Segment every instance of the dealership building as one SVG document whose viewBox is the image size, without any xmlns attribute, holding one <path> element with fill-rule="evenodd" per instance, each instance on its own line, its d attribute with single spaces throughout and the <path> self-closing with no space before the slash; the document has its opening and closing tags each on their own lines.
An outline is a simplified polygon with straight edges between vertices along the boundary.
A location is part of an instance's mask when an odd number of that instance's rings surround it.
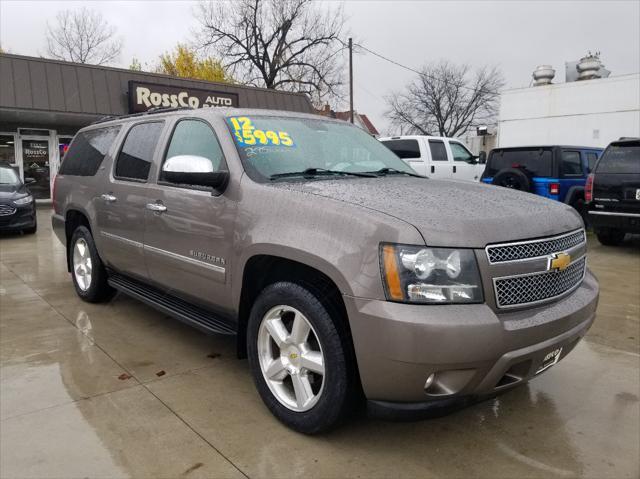
<svg viewBox="0 0 640 479">
<path fill-rule="evenodd" d="M 221 106 L 271 109 L 302 112 L 314 112 L 307 95 L 237 85 L 179 78 L 166 75 L 8 54 L 0 54 L 0 162 L 10 164 L 19 169 L 21 177 L 31 177 L 37 181 L 29 187 L 38 199 L 50 199 L 51 185 L 63 155 L 74 134 L 81 128 L 103 117 L 143 112 L 155 107 L 192 107 L 196 108 Z"/>
</svg>

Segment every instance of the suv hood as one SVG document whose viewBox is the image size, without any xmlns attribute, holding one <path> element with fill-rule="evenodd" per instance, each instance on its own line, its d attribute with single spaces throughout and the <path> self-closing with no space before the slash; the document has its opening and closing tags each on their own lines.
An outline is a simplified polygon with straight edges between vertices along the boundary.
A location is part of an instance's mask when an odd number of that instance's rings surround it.
<svg viewBox="0 0 640 479">
<path fill-rule="evenodd" d="M 563 233 L 583 227 L 582 221 L 577 212 L 567 205 L 530 194 L 495 186 L 465 181 L 388 176 L 377 178 L 363 178 L 274 183 L 273 187 L 334 199 L 387 214 L 405 221 L 417 228 L 429 246 L 482 248 L 491 243 L 528 239 Z"/>
</svg>

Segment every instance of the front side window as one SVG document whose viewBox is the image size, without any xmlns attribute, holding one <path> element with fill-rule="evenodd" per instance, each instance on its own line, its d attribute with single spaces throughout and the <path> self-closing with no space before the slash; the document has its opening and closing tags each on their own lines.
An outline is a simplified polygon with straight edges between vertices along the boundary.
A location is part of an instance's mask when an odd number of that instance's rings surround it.
<svg viewBox="0 0 640 479">
<path fill-rule="evenodd" d="M 401 139 L 397 140 L 387 140 L 382 142 L 385 146 L 395 153 L 399 158 L 404 159 L 418 159 L 421 157 L 419 145 L 417 140 L 409 139 Z"/>
<path fill-rule="evenodd" d="M 319 171 L 328 169 L 332 172 L 352 173 L 372 172 L 387 168 L 411 174 L 416 174 L 412 169 L 385 146 L 359 128 L 348 123 L 332 120 L 257 115 L 249 116 L 228 117 L 227 122 L 244 167 L 250 177 L 257 181 L 265 181 L 276 178 L 280 175 L 301 172 L 312 169 Z"/>
<path fill-rule="evenodd" d="M 582 166 L 581 162 L 580 153 L 576 151 L 564 151 L 562 155 L 562 168 L 561 173 L 565 176 L 582 176 L 583 174 Z"/>
<path fill-rule="evenodd" d="M 212 163 L 213 171 L 219 171 L 223 162 L 223 153 L 215 134 L 209 125 L 202 121 L 198 120 L 182 120 L 176 126 L 172 135 L 167 152 L 165 156 L 165 161 L 170 158 L 177 156 L 196 156 L 206 158 Z M 160 181 L 165 181 L 161 173 Z"/>
<path fill-rule="evenodd" d="M 443 141 L 437 140 L 429 140 L 429 145 L 431 156 L 433 161 L 448 161 L 447 155 L 446 148 Z"/>
<path fill-rule="evenodd" d="M 153 122 L 134 125 L 128 133 L 126 139 L 118 156 L 115 168 L 115 177 L 122 179 L 127 179 L 141 181 L 147 180 L 154 153 L 156 148 L 164 125 L 163 122 Z"/>
<path fill-rule="evenodd" d="M 456 142 L 449 142 L 452 153 L 454 161 L 458 161 L 469 162 L 473 159 L 473 155 L 461 144 Z"/>
<path fill-rule="evenodd" d="M 121 126 L 110 126 L 112 127 L 101 128 L 83 131 L 78 133 L 65 153 L 61 150 L 62 163 L 58 172 L 63 175 L 92 176 L 96 174 L 105 156 L 113 144 L 120 130 Z"/>
</svg>

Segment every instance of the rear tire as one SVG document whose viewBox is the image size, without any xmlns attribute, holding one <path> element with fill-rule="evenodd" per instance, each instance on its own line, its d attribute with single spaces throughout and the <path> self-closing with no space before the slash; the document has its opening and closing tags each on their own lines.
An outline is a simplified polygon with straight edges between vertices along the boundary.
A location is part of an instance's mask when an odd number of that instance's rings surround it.
<svg viewBox="0 0 640 479">
<path fill-rule="evenodd" d="M 584 198 L 579 198 L 572 201 L 571 206 L 579 213 L 583 220 L 585 227 L 589 226 L 587 210 L 586 205 Z"/>
<path fill-rule="evenodd" d="M 354 396 L 354 365 L 349 359 L 349 346 L 337 328 L 335 313 L 332 315 L 315 294 L 303 286 L 288 282 L 278 282 L 267 287 L 260 293 L 251 310 L 247 331 L 247 349 L 249 362 L 254 380 L 260 396 L 273 415 L 290 428 L 305 434 L 317 434 L 335 427 L 352 407 Z M 293 325 L 303 319 L 306 327 L 302 343 L 296 339 L 298 329 Z M 305 386 L 302 390 L 305 394 L 299 394 L 303 379 Z M 314 363 L 309 363 L 312 354 Z"/>
<path fill-rule="evenodd" d="M 74 232 L 71 238 L 68 252 L 74 286 L 79 297 L 85 301 L 94 303 L 106 301 L 112 297 L 115 290 L 109 286 L 107 281 L 108 276 L 103 264 L 99 256 L 90 230 L 84 226 L 79 226 Z"/>
<path fill-rule="evenodd" d="M 596 234 L 600 243 L 606 246 L 616 246 L 620 245 L 623 241 L 625 237 L 626 233 L 620 230 L 612 228 L 603 228 L 597 230 Z"/>
</svg>

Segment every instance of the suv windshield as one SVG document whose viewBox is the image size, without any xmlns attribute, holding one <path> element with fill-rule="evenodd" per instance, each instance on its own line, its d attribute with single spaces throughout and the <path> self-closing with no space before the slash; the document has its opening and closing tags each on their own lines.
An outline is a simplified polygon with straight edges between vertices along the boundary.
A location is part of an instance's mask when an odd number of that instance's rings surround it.
<svg viewBox="0 0 640 479">
<path fill-rule="evenodd" d="M 493 177 L 501 170 L 507 168 L 519 168 L 524 170 L 533 176 L 540 177 L 548 177 L 552 176 L 553 169 L 552 152 L 550 148 L 517 148 L 519 149 L 497 150 L 492 151 L 488 160 L 484 177 Z"/>
<path fill-rule="evenodd" d="M 640 142 L 631 142 L 624 144 L 614 144 L 609 146 L 604 153 L 597 165 L 596 173 L 640 174 Z"/>
<path fill-rule="evenodd" d="M 20 180 L 18 175 L 13 168 L 7 167 L 0 167 L 0 184 L 8 184 L 12 185 L 19 184 Z"/>
<path fill-rule="evenodd" d="M 319 119 L 299 118 L 289 118 L 273 116 L 234 116 L 226 119 L 245 169 L 252 178 L 258 181 L 265 181 L 271 178 L 292 178 L 296 172 L 325 172 L 320 175 L 310 175 L 316 178 L 331 177 L 334 172 L 336 178 L 352 178 L 357 177 L 348 173 L 378 172 L 382 171 L 386 174 L 416 174 L 413 170 L 381 143 L 360 129 L 347 123 Z"/>
</svg>

